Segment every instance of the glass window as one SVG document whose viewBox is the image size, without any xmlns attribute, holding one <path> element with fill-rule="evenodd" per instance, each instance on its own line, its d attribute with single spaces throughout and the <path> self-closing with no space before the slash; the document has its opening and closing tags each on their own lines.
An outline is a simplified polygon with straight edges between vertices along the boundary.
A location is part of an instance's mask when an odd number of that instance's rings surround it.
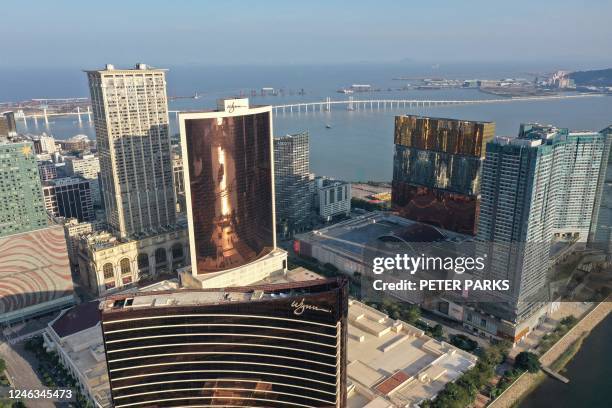
<svg viewBox="0 0 612 408">
<path fill-rule="evenodd" d="M 114 277 L 114 273 L 113 266 L 111 263 L 105 263 L 103 267 L 103 271 L 104 277 L 105 279 L 109 279 Z"/>
</svg>

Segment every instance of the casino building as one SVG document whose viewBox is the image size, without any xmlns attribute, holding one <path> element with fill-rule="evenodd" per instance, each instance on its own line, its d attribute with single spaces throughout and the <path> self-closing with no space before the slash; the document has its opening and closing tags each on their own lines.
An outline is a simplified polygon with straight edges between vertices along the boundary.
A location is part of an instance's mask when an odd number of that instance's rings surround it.
<svg viewBox="0 0 612 408">
<path fill-rule="evenodd" d="M 286 270 L 286 252 L 276 247 L 275 228 L 274 169 L 271 106 L 249 107 L 249 99 L 227 99 L 219 101 L 218 109 L 210 112 L 180 113 L 179 118 L 184 175 L 191 261 L 191 272 L 183 274 L 182 280 L 189 286 L 206 288 L 249 285 L 264 279 L 272 273 Z"/>
<path fill-rule="evenodd" d="M 183 290 L 119 295 L 107 298 L 100 305 L 102 326 L 114 407 L 188 407 L 192 406 L 229 407 L 346 407 L 346 350 L 348 295 L 347 281 L 343 278 L 336 278 L 255 286 L 218 289 Z"/>
<path fill-rule="evenodd" d="M 475 235 L 477 230 L 481 165 L 485 154 L 485 146 L 494 136 L 495 124 L 491 122 L 479 122 L 440 118 L 434 118 L 411 115 L 404 115 L 395 117 L 395 133 L 394 137 L 395 149 L 392 188 L 392 206 L 402 216 L 409 219 L 430 224 L 440 228 L 464 234 Z"/>
</svg>

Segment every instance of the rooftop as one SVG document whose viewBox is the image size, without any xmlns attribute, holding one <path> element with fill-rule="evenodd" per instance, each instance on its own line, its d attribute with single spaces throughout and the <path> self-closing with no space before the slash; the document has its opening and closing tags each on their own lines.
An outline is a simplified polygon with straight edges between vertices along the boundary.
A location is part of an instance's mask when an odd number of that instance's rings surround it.
<svg viewBox="0 0 612 408">
<path fill-rule="evenodd" d="M 320 245 L 349 256 L 361 256 L 366 248 L 371 247 L 379 240 L 385 241 L 422 242 L 460 242 L 470 240 L 468 236 L 448 231 L 426 224 L 413 221 L 387 213 L 373 212 L 341 222 L 319 230 L 298 235 L 296 239 L 316 245 Z"/>
<path fill-rule="evenodd" d="M 298 296 L 302 294 L 312 294 L 327 290 L 341 285 L 343 278 L 295 281 L 244 287 L 233 287 L 222 289 L 191 289 L 148 292 L 139 291 L 131 294 L 121 294 L 108 297 L 99 304 L 104 313 L 111 313 L 121 310 L 132 310 L 140 308 L 167 307 L 213 305 L 241 302 L 254 302 L 271 299 Z"/>
<path fill-rule="evenodd" d="M 417 119 L 442 120 L 440 121 L 451 121 L 461 123 L 469 123 L 488 124 L 493 123 L 495 122 L 485 121 L 479 121 L 467 120 L 452 118 L 440 117 L 436 117 L 420 115 L 405 114 L 403 115 L 398 115 L 400 116 L 407 117 L 411 117 Z"/>
<path fill-rule="evenodd" d="M 104 68 L 102 69 L 85 70 L 84 72 L 93 72 L 106 73 L 115 72 L 119 73 L 139 71 L 146 71 L 144 70 L 153 71 L 167 71 L 167 69 L 154 68 L 146 64 L 142 63 L 138 63 L 132 68 L 127 68 L 125 69 L 117 68 L 112 64 L 106 64 Z"/>
<path fill-rule="evenodd" d="M 97 231 L 83 236 L 79 239 L 86 241 L 87 245 L 94 250 L 101 250 L 129 243 L 144 238 L 148 238 L 176 231 L 186 230 L 187 226 L 187 220 L 183 218 L 177 218 L 176 224 L 165 227 L 161 226 L 157 231 L 152 231 L 150 235 L 134 236 L 133 238 L 119 239 L 108 231 Z"/>
<path fill-rule="evenodd" d="M 370 407 L 413 406 L 423 400 L 433 398 L 448 382 L 453 381 L 466 371 L 475 365 L 478 358 L 447 343 L 440 342 L 425 335 L 423 331 L 401 321 L 392 319 L 383 313 L 352 299 L 349 303 L 348 352 L 348 376 L 350 384 L 348 407 Z"/>
<path fill-rule="evenodd" d="M 98 301 L 91 301 L 79 304 L 63 314 L 51 323 L 53 330 L 57 333 L 59 337 L 65 337 L 90 328 L 95 326 L 99 323 L 100 317 L 99 319 Z"/>
<path fill-rule="evenodd" d="M 76 306 L 64 312 L 50 323 L 45 334 L 46 340 L 53 343 L 53 347 L 61 349 L 61 353 L 68 359 L 70 364 L 78 371 L 77 380 L 81 382 L 86 381 L 86 385 L 98 403 L 104 408 L 111 407 L 110 388 L 103 342 L 103 337 L 100 325 L 99 301 L 93 300 Z M 166 290 L 179 287 L 176 280 L 166 280 L 148 286 L 142 289 L 149 291 Z"/>
</svg>

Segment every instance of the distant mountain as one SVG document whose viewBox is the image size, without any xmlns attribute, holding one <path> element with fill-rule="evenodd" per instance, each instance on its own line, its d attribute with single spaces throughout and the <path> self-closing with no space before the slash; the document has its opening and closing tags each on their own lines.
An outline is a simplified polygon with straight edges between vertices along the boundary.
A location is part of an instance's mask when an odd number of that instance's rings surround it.
<svg viewBox="0 0 612 408">
<path fill-rule="evenodd" d="M 607 69 L 596 70 L 582 71 L 578 71 L 570 73 L 569 77 L 574 80 L 575 84 L 578 86 L 612 86 L 612 67 Z"/>
</svg>

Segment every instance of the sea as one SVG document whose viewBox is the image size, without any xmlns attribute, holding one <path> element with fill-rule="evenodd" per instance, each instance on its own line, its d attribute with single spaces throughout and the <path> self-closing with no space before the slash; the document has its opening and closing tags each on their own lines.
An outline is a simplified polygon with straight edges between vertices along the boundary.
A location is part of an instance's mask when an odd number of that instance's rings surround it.
<svg viewBox="0 0 612 408">
<path fill-rule="evenodd" d="M 457 65 L 433 67 L 421 64 L 364 64 L 349 65 L 198 67 L 190 66 L 170 67 L 167 74 L 168 96 L 188 97 L 198 94 L 199 98 L 174 99 L 169 102 L 169 110 L 209 110 L 215 108 L 217 99 L 233 96 L 248 96 L 253 104 L 280 105 L 290 103 L 322 101 L 329 97 L 333 100 L 360 99 L 403 99 L 438 100 L 495 99 L 500 98 L 472 89 L 417 90 L 414 85 L 422 78 L 492 79 L 511 78 L 532 79 L 545 71 L 545 67 L 494 65 Z M 389 181 L 392 176 L 393 138 L 394 116 L 404 114 L 416 114 L 496 122 L 496 134 L 510 136 L 517 134 L 521 122 L 536 122 L 579 130 L 599 130 L 612 123 L 612 96 L 583 98 L 500 103 L 496 104 L 462 105 L 411 108 L 403 107 L 365 109 L 355 106 L 355 110 L 349 111 L 342 105 L 334 106 L 331 112 L 307 112 L 279 113 L 274 116 L 274 135 L 282 135 L 308 131 L 310 136 L 310 170 L 317 174 L 352 181 Z M 21 69 L 0 68 L 0 102 L 28 100 L 34 98 L 88 97 L 86 77 L 81 68 Z M 46 132 L 61 140 L 80 133 L 95 137 L 94 128 L 83 116 L 84 122 L 80 125 L 75 117 L 53 118 L 48 127 L 40 119 L 37 126 L 30 120 L 26 129 L 20 120 L 19 125 L 21 131 L 33 133 Z M 347 95 L 336 92 L 353 84 L 367 84 L 378 91 Z M 261 95 L 261 88 L 271 88 L 284 91 L 276 95 Z M 170 114 L 171 132 L 177 134 L 176 117 Z M 557 67 L 547 67 L 551 71 Z"/>
<path fill-rule="evenodd" d="M 571 381 L 567 385 L 548 376 L 541 385 L 537 388 L 520 404 L 520 408 L 538 408 L 542 407 L 569 408 L 587 407 L 592 408 L 609 408 L 612 404 L 612 397 L 609 392 L 612 388 L 612 367 L 610 355 L 610 350 L 612 335 L 612 315 L 608 315 L 606 319 L 596 326 L 586 339 L 578 352 L 561 373 Z"/>
<path fill-rule="evenodd" d="M 352 94 L 354 99 L 391 99 L 454 100 L 499 98 L 473 89 L 416 90 L 414 85 L 422 78 L 485 79 L 518 78 L 534 79 L 546 71 L 554 71 L 562 67 L 529 65 L 487 64 L 430 65 L 411 63 L 385 64 L 362 63 L 346 65 L 227 66 L 174 66 L 168 63 L 167 83 L 169 96 L 189 97 L 198 94 L 199 98 L 174 99 L 169 102 L 170 111 L 215 109 L 217 99 L 235 96 L 248 96 L 252 104 L 279 105 L 293 103 L 348 99 L 349 95 L 336 92 L 353 84 L 367 84 L 378 91 Z M 276 136 L 308 131 L 310 136 L 310 170 L 316 174 L 351 181 L 391 181 L 392 174 L 394 116 L 404 114 L 414 114 L 495 122 L 497 135 L 516 136 L 520 123 L 537 122 L 577 130 L 599 130 L 612 124 L 612 96 L 586 98 L 409 108 L 403 107 L 346 110 L 343 106 L 334 107 L 330 112 L 307 112 L 279 113 L 274 116 L 273 131 Z M 612 387 L 610 340 L 612 336 L 612 319 L 608 318 L 592 332 L 577 355 L 568 366 L 565 374 L 572 381 L 567 385 L 549 379 L 522 403 L 521 407 L 612 407 L 609 391 Z M 0 102 L 29 100 L 35 98 L 88 97 L 88 89 L 84 69 L 96 69 L 101 67 L 47 68 L 30 67 L 20 69 L 0 68 Z M 84 119 L 83 124 L 72 118 L 53 118 L 48 127 L 40 119 L 37 126 L 29 120 L 27 127 L 19 120 L 19 131 L 37 134 L 44 132 L 62 140 L 81 133 L 96 138 L 93 126 Z M 276 95 L 261 95 L 261 88 L 283 90 Z M 177 133 L 176 118 L 171 113 L 171 133 Z"/>
</svg>

